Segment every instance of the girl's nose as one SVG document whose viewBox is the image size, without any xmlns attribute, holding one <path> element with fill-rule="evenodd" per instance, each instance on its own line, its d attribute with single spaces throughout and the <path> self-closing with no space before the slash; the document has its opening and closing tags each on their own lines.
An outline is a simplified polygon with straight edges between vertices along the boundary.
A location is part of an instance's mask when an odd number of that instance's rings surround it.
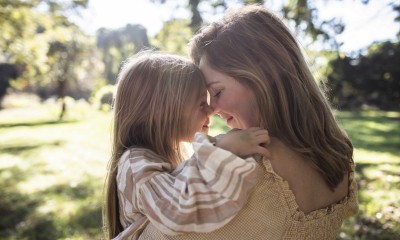
<svg viewBox="0 0 400 240">
<path fill-rule="evenodd" d="M 211 98 L 210 101 L 210 107 L 211 107 L 213 112 L 211 113 L 214 114 L 218 113 L 219 109 L 217 103 L 216 105 L 216 101 Z"/>
<path fill-rule="evenodd" d="M 206 109 L 207 116 L 209 117 L 214 114 L 214 110 L 209 104 Z"/>
</svg>

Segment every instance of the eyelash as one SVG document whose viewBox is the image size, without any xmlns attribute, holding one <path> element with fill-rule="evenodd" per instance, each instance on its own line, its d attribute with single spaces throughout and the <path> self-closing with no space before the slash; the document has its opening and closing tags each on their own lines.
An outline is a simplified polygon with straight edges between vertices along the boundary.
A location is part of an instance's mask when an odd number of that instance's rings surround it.
<svg viewBox="0 0 400 240">
<path fill-rule="evenodd" d="M 218 91 L 215 95 L 214 93 L 213 97 L 218 98 L 221 94 L 222 90 Z"/>
</svg>

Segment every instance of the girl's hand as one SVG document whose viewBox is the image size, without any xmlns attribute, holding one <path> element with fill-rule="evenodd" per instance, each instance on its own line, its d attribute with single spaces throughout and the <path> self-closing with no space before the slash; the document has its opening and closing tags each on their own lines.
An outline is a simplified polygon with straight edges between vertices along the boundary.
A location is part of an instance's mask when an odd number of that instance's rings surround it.
<svg viewBox="0 0 400 240">
<path fill-rule="evenodd" d="M 243 157 L 247 157 L 254 154 L 261 154 L 269 158 L 271 155 L 267 148 L 266 148 L 270 142 L 270 138 L 267 130 L 257 127 L 253 127 L 245 130 L 234 129 L 223 135 L 217 137 L 216 146 L 222 148 L 231 152 L 238 156 Z"/>
</svg>

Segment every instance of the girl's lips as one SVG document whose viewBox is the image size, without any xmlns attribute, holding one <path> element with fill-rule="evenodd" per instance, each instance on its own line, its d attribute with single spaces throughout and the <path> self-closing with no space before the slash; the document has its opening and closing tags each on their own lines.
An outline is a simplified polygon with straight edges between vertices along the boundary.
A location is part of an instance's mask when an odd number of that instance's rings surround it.
<svg viewBox="0 0 400 240">
<path fill-rule="evenodd" d="M 210 120 L 209 119 L 203 124 L 203 128 L 209 128 Z"/>
<path fill-rule="evenodd" d="M 207 125 L 203 125 L 201 132 L 208 134 L 209 128 L 209 126 Z"/>
</svg>

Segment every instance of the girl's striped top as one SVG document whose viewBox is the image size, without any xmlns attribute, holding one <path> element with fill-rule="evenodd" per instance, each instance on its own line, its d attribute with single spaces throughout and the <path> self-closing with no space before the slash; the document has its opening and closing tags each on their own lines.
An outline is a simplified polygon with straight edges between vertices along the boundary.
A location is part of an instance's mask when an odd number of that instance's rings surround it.
<svg viewBox="0 0 400 240">
<path fill-rule="evenodd" d="M 210 232 L 220 228 L 229 222 L 245 204 L 250 191 L 257 181 L 259 166 L 253 158 L 242 159 L 230 152 L 214 146 L 204 133 L 196 133 L 193 145 L 194 153 L 192 157 L 182 163 L 175 169 L 160 156 L 149 149 L 141 148 L 132 148 L 126 151 L 120 159 L 118 166 L 117 182 L 119 203 L 120 221 L 124 229 L 115 239 L 136 239 L 149 221 L 162 232 L 169 235 L 175 235 L 188 232 Z"/>
</svg>

